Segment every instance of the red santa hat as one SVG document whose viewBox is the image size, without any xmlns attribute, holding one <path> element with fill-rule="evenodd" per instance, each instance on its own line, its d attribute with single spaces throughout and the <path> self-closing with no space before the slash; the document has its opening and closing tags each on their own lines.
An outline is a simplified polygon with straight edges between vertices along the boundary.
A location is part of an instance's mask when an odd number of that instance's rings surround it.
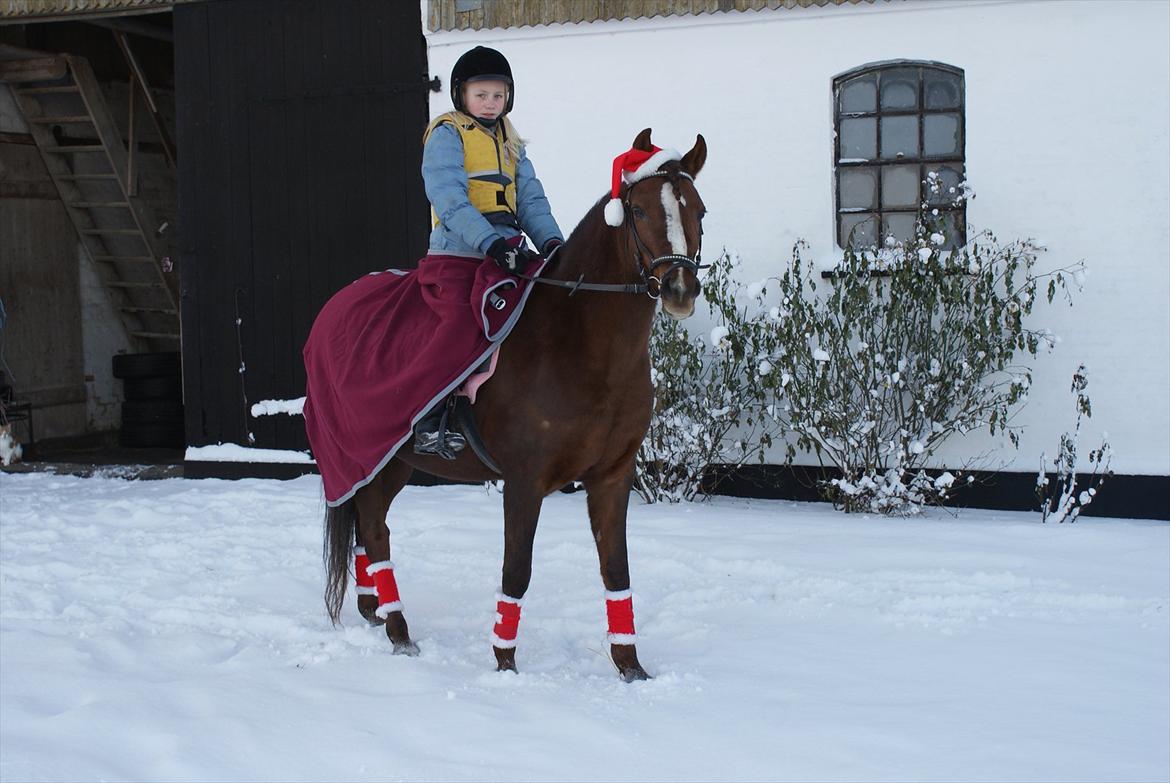
<svg viewBox="0 0 1170 783">
<path fill-rule="evenodd" d="M 652 145 L 650 150 L 631 149 L 617 156 L 613 162 L 611 197 L 605 208 L 604 213 L 607 224 L 614 227 L 621 226 L 624 220 L 624 209 L 620 196 L 622 183 L 632 184 L 653 174 L 666 162 L 682 160 L 680 153 L 672 149 L 663 149 Z"/>
</svg>

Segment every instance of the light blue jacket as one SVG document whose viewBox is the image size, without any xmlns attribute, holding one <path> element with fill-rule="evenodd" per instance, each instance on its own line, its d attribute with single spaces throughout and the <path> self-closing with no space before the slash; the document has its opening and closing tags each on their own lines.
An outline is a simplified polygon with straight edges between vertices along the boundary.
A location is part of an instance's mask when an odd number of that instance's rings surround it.
<svg viewBox="0 0 1170 783">
<path fill-rule="evenodd" d="M 486 253 L 487 249 L 497 237 L 511 238 L 520 233 L 509 225 L 497 225 L 490 222 L 470 202 L 462 141 L 457 130 L 444 123 L 433 130 L 424 146 L 422 169 L 425 191 L 439 221 L 430 234 L 429 252 Z M 553 216 L 542 186 L 522 145 L 516 169 L 516 211 L 521 227 L 539 252 L 550 239 L 564 240 L 563 234 Z"/>
</svg>

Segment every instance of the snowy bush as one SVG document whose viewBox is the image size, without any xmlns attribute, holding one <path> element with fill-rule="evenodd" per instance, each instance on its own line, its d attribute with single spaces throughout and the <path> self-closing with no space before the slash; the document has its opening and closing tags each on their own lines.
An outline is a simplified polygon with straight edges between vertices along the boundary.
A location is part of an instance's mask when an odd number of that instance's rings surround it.
<svg viewBox="0 0 1170 783">
<path fill-rule="evenodd" d="M 1082 363 L 1074 374 L 1070 391 L 1076 395 L 1077 418 L 1073 432 L 1062 434 L 1058 454 L 1053 464 L 1056 482 L 1051 481 L 1047 472 L 1046 454 L 1041 454 L 1041 464 L 1036 484 L 1036 494 L 1041 503 L 1042 522 L 1073 522 L 1085 507 L 1091 503 L 1107 476 L 1112 475 L 1110 467 L 1112 453 L 1106 437 L 1099 448 L 1089 451 L 1088 458 L 1090 473 L 1082 488 L 1078 493 L 1078 481 L 1079 437 L 1082 419 L 1092 417 L 1091 402 L 1087 394 L 1088 376 L 1086 368 Z"/>
<path fill-rule="evenodd" d="M 827 498 L 846 510 L 914 514 L 924 502 L 943 501 L 957 484 L 949 472 L 932 480 L 922 468 L 946 439 L 981 428 L 1004 434 L 1018 447 L 1018 434 L 1009 426 L 1014 409 L 1026 398 L 1033 376 L 1018 360 L 1053 346 L 1055 339 L 1049 331 L 1030 327 L 1026 321 L 1040 297 L 1051 302 L 1059 290 L 1068 295 L 1068 277 L 1082 274 L 1080 267 L 1037 275 L 1033 266 L 1043 248 L 1029 239 L 1003 243 L 985 231 L 954 250 L 943 249 L 954 232 L 944 219 L 924 208 L 913 240 L 877 251 L 846 249 L 832 281 L 823 281 L 803 257 L 804 243 L 797 243 L 790 268 L 774 282 L 780 302 L 760 343 L 745 347 L 749 354 L 764 356 L 777 369 L 767 376 L 770 415 L 788 437 L 788 459 L 801 447 L 837 467 L 843 476 L 822 486 Z"/>
<path fill-rule="evenodd" d="M 748 350 L 748 346 L 759 342 L 759 334 L 767 329 L 761 285 L 746 287 L 732 276 L 738 259 L 725 252 L 711 264 L 703 282 L 704 295 L 716 326 L 707 335 L 691 336 L 680 322 L 665 318 L 655 319 L 650 342 L 654 407 L 650 427 L 637 456 L 635 489 L 646 502 L 692 500 L 704 493 L 704 487 L 719 478 L 715 471 L 728 471 L 749 461 L 762 462 L 766 448 L 772 444 L 768 429 L 774 426 L 761 415 L 764 387 L 762 380 L 775 370 L 769 362 Z M 736 302 L 741 300 L 747 303 L 742 309 Z"/>
</svg>

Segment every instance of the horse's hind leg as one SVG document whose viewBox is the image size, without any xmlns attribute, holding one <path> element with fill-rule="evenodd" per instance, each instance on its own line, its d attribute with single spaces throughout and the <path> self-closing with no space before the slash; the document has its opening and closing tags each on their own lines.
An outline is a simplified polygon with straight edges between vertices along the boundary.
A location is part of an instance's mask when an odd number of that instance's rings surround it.
<svg viewBox="0 0 1170 783">
<path fill-rule="evenodd" d="M 635 644 L 635 634 L 627 548 L 626 527 L 627 513 L 633 470 L 631 465 L 630 470 L 618 475 L 585 482 L 590 523 L 597 547 L 605 593 L 611 657 L 621 676 L 627 682 L 650 678 L 638 660 Z"/>
<path fill-rule="evenodd" d="M 357 603 L 358 609 L 363 618 L 371 625 L 383 625 L 386 621 L 376 614 L 378 603 L 376 584 L 368 569 L 371 562 L 364 544 L 359 523 L 355 530 L 354 568 L 357 586 Z"/>
<path fill-rule="evenodd" d="M 356 536 L 358 542 L 365 550 L 369 580 L 373 583 L 374 591 L 372 595 L 358 595 L 358 605 L 362 615 L 372 622 L 384 622 L 387 634 L 396 654 L 416 655 L 419 647 L 410 639 L 408 626 L 404 617 L 390 555 L 390 537 L 387 519 L 387 512 L 392 501 L 405 485 L 411 473 L 411 467 L 393 458 L 372 482 L 359 490 L 355 496 L 358 513 Z"/>
</svg>

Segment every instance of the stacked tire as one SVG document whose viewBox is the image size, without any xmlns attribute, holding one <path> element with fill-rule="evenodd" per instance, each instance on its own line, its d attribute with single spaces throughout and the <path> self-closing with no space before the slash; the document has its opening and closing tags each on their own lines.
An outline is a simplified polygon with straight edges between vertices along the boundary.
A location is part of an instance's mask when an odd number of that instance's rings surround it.
<svg viewBox="0 0 1170 783">
<path fill-rule="evenodd" d="M 113 376 L 123 381 L 124 395 L 119 442 L 121 446 L 131 448 L 182 448 L 185 444 L 184 414 L 183 410 L 181 360 L 179 352 L 152 352 L 154 353 L 120 354 L 113 357 Z"/>
</svg>

